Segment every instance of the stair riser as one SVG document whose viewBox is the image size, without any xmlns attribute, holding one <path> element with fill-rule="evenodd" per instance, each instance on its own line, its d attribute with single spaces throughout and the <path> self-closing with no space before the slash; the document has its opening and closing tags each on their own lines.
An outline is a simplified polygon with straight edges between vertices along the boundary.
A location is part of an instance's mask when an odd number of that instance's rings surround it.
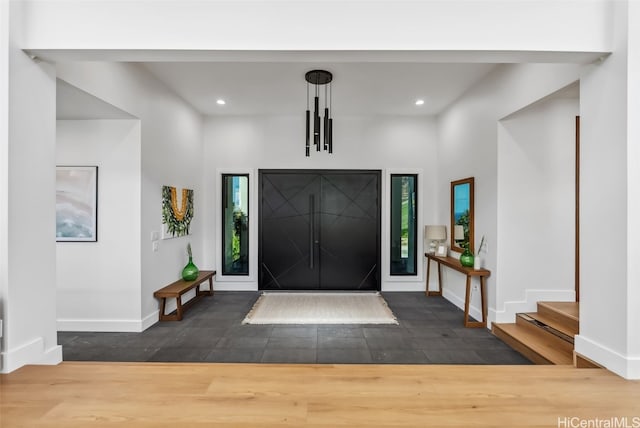
<svg viewBox="0 0 640 428">
<path fill-rule="evenodd" d="M 492 328 L 492 333 L 512 348 L 521 354 L 532 362 L 539 365 L 552 365 L 553 363 L 533 350 L 528 347 L 524 344 L 509 334 L 498 327 L 494 325 Z"/>
<path fill-rule="evenodd" d="M 550 347 L 563 350 L 570 355 L 573 351 L 573 343 L 568 342 L 538 326 L 533 323 L 529 322 L 520 316 L 516 316 L 516 324 L 522 327 L 535 334 L 547 343 L 548 343 Z"/>
<path fill-rule="evenodd" d="M 574 366 L 577 368 L 584 368 L 591 369 L 595 368 L 599 369 L 603 368 L 603 367 L 591 360 L 579 354 L 574 351 Z"/>
<path fill-rule="evenodd" d="M 526 315 L 542 324 L 546 325 L 552 329 L 558 332 L 560 337 L 573 343 L 573 338 L 577 335 L 577 331 L 573 331 L 566 328 L 566 325 L 562 324 L 558 324 L 556 320 L 545 316 L 537 312 L 531 313 L 523 313 Z"/>
<path fill-rule="evenodd" d="M 538 304 L 537 307 L 538 313 L 548 317 L 561 324 L 570 331 L 575 332 L 574 335 L 579 333 L 579 321 L 573 318 L 542 305 Z"/>
</svg>

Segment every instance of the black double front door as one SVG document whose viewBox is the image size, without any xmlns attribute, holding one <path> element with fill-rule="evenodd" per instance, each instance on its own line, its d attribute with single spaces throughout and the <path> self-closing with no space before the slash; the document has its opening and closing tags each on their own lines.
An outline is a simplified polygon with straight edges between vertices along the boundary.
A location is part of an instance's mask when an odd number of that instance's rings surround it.
<svg viewBox="0 0 640 428">
<path fill-rule="evenodd" d="M 259 253 L 260 275 L 260 289 L 305 290 L 380 290 L 380 266 L 380 171 L 261 170 L 259 175 L 260 197 Z"/>
</svg>

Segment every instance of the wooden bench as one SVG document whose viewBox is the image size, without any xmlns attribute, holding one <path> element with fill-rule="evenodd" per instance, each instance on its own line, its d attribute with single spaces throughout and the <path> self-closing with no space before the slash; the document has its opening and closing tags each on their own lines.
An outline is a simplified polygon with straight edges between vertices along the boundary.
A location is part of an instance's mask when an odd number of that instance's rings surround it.
<svg viewBox="0 0 640 428">
<path fill-rule="evenodd" d="M 181 279 L 154 292 L 154 297 L 161 299 L 161 308 L 159 316 L 159 321 L 178 321 L 182 320 L 184 311 L 205 295 L 213 295 L 213 277 L 217 271 L 200 271 L 198 277 L 193 281 L 186 281 Z M 166 298 L 176 298 L 177 308 L 175 313 L 165 314 Z M 181 296 L 196 287 L 196 296 L 183 305 L 181 300 Z M 209 290 L 200 290 L 200 285 L 208 280 L 209 282 Z"/>
</svg>

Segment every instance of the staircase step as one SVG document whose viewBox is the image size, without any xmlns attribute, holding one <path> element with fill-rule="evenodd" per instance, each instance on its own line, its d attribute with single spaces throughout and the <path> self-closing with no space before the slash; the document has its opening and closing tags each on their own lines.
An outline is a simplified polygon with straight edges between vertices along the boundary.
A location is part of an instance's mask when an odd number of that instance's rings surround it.
<svg viewBox="0 0 640 428">
<path fill-rule="evenodd" d="M 500 324 L 492 323 L 492 333 L 498 337 L 511 347 L 536 364 L 573 365 L 573 357 L 572 350 L 568 351 L 563 347 L 559 347 L 557 342 L 552 340 L 548 340 L 548 334 L 541 330 L 540 332 L 533 331 L 531 326 L 521 325 L 515 323 L 509 324 Z"/>
<path fill-rule="evenodd" d="M 567 327 L 566 324 L 558 322 L 556 319 L 537 312 L 533 312 L 531 313 L 527 313 L 519 314 L 517 315 L 529 317 L 530 321 L 553 334 L 554 334 L 571 343 L 574 343 L 574 337 L 578 332 Z"/>
<path fill-rule="evenodd" d="M 579 332 L 579 302 L 538 302 L 537 307 L 538 308 L 537 312 L 543 316 L 554 320 L 558 324 L 562 325 L 567 330 L 577 333 Z"/>
<path fill-rule="evenodd" d="M 544 340 L 557 349 L 562 349 L 571 354 L 574 346 L 572 337 L 569 337 L 537 321 L 526 314 L 516 314 L 516 324 L 527 329 L 532 333 L 539 336 L 541 340 Z"/>
</svg>

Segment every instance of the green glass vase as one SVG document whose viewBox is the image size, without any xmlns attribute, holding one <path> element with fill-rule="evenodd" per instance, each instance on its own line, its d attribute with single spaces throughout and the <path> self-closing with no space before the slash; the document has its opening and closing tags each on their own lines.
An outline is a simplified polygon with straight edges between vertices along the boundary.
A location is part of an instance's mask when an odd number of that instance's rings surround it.
<svg viewBox="0 0 640 428">
<path fill-rule="evenodd" d="M 189 260 L 187 265 L 183 268 L 182 272 L 182 276 L 183 280 L 188 281 L 193 281 L 197 278 L 199 273 L 199 269 L 197 267 L 192 261 L 192 257 L 189 257 Z"/>
<path fill-rule="evenodd" d="M 462 266 L 469 267 L 473 267 L 474 265 L 474 256 L 468 248 L 465 248 L 463 252 L 460 257 L 460 262 Z"/>
</svg>

